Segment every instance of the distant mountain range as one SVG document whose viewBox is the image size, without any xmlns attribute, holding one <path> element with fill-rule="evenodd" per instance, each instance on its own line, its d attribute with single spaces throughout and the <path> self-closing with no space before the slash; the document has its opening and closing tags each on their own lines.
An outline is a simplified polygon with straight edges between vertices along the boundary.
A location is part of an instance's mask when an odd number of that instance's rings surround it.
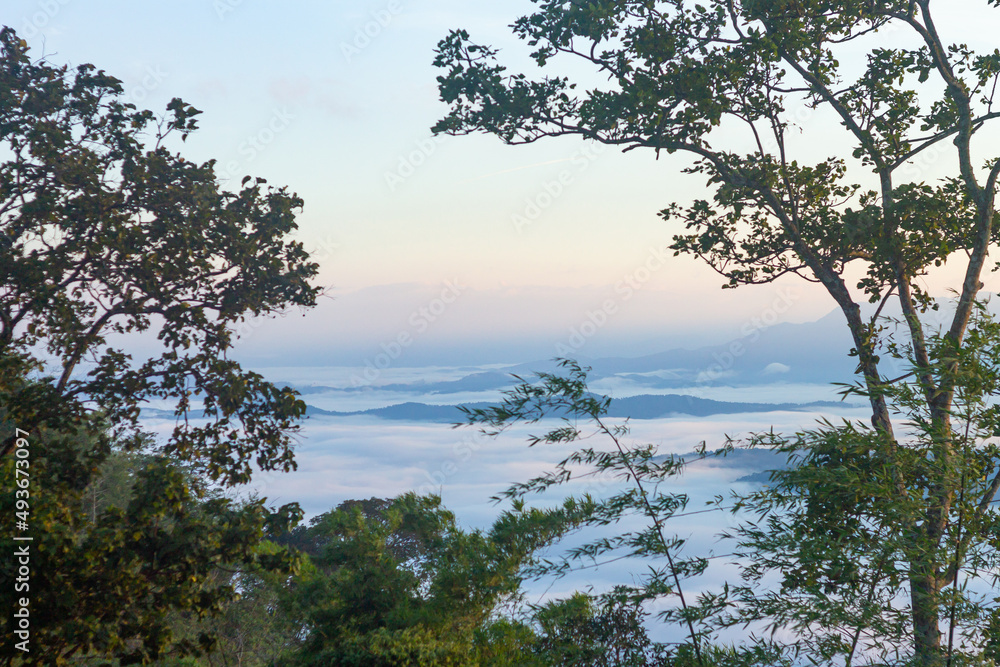
<svg viewBox="0 0 1000 667">
<path fill-rule="evenodd" d="M 699 417 L 722 414 L 751 413 L 853 407 L 844 403 L 823 401 L 803 404 L 784 403 L 780 404 L 760 403 L 726 402 L 700 398 L 684 395 L 669 394 L 665 395 L 643 395 L 611 400 L 607 416 L 615 418 L 654 419 L 674 415 L 686 415 Z M 390 420 L 418 421 L 440 423 L 455 423 L 465 421 L 460 407 L 472 409 L 489 407 L 490 403 L 484 402 L 455 405 L 431 405 L 414 401 L 386 407 L 352 412 L 327 411 L 311 406 L 307 410 L 307 415 L 336 416 L 370 416 Z"/>
<path fill-rule="evenodd" d="M 783 411 L 798 411 L 835 408 L 850 408 L 854 405 L 839 402 L 821 401 L 806 403 L 755 403 L 718 401 L 679 394 L 651 395 L 646 394 L 612 400 L 607 415 L 613 418 L 654 419 L 676 415 L 700 417 L 723 414 L 752 413 Z M 306 416 L 329 416 L 333 417 L 370 416 L 388 420 L 411 421 L 438 423 L 456 423 L 464 421 L 462 407 L 472 409 L 489 407 L 493 403 L 485 402 L 465 403 L 457 405 L 435 405 L 417 402 L 407 402 L 380 408 L 348 412 L 324 410 L 307 404 Z M 142 410 L 145 417 L 168 419 L 175 416 L 173 411 L 149 408 Z M 203 418 L 202 411 L 191 411 L 189 418 Z"/>
<path fill-rule="evenodd" d="M 827 382 L 850 378 L 854 367 L 848 356 L 852 343 L 841 313 L 833 311 L 819 320 L 802 324 L 782 323 L 767 326 L 764 321 L 751 320 L 742 327 L 740 337 L 723 344 L 691 349 L 674 349 L 654 354 L 635 357 L 614 357 L 584 360 L 593 370 L 593 377 L 619 376 L 660 388 L 693 385 L 749 385 L 776 382 Z M 521 373 L 537 369 L 537 363 L 512 366 L 512 372 Z"/>
<path fill-rule="evenodd" d="M 423 380 L 411 383 L 391 383 L 378 385 L 378 389 L 384 391 L 392 391 L 409 392 L 425 394 L 445 394 L 475 391 L 486 391 L 508 387 L 516 382 L 511 376 L 511 372 L 493 371 L 472 373 L 458 380 L 428 382 Z M 368 386 L 352 386 L 341 388 L 317 385 L 296 387 L 301 394 L 305 395 L 332 392 L 347 392 L 352 393 L 368 391 L 372 388 Z M 547 366 L 550 362 L 540 362 Z"/>
</svg>

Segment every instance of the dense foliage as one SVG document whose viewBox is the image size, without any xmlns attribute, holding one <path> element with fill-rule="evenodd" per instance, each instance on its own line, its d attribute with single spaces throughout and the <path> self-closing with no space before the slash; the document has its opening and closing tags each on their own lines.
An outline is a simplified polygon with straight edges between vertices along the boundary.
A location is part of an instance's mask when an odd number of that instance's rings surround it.
<svg viewBox="0 0 1000 667">
<path fill-rule="evenodd" d="M 162 456 L 116 450 L 103 459 L 95 472 L 91 442 L 51 439 L 40 442 L 31 466 L 33 486 L 45 489 L 34 497 L 31 509 L 31 570 L 29 596 L 32 625 L 28 653 L 16 651 L 13 642 L 4 643 L 3 664 L 60 665 L 91 655 L 91 664 L 104 664 L 100 658 L 116 657 L 116 664 L 137 664 L 172 655 L 202 654 L 213 647 L 217 638 L 210 632 L 187 633 L 178 623 L 179 618 L 199 619 L 220 611 L 235 599 L 230 571 L 290 573 L 298 565 L 297 555 L 286 550 L 264 551 L 261 546 L 266 533 L 285 528 L 297 515 L 270 512 L 260 501 L 237 502 L 207 488 L 191 471 Z M 13 494 L 3 494 L 0 510 L 14 515 Z M 5 580 L 13 589 L 13 574 L 5 562 Z M 10 456 L 2 469 L 13 478 Z"/>
<path fill-rule="evenodd" d="M 294 597 L 285 612 L 308 630 L 295 662 L 304 665 L 460 665 L 479 664 L 478 652 L 486 650 L 494 654 L 492 664 L 501 659 L 495 639 L 487 631 L 501 606 L 518 598 L 521 584 L 520 569 L 533 552 L 552 541 L 572 518 L 572 507 L 552 511 L 528 510 L 503 513 L 488 532 L 462 530 L 456 525 L 454 515 L 440 507 L 437 499 L 406 495 L 391 502 L 373 500 L 345 503 L 335 511 L 316 517 L 307 530 L 311 543 L 323 543 L 313 560 L 314 569 L 292 582 Z"/>
</svg>

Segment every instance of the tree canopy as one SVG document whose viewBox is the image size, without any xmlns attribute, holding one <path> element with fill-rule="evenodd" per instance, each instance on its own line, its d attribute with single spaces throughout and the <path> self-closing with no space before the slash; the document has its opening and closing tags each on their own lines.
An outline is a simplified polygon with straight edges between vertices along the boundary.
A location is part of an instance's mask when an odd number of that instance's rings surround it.
<svg viewBox="0 0 1000 667">
<path fill-rule="evenodd" d="M 530 662 L 530 640 L 518 641 L 517 627 L 497 620 L 498 607 L 520 597 L 521 569 L 536 551 L 560 535 L 573 520 L 573 506 L 543 511 L 520 508 L 502 514 L 488 531 L 465 531 L 457 525 L 454 515 L 440 506 L 440 498 L 406 494 L 391 501 L 375 499 L 343 502 L 337 509 L 314 518 L 308 528 L 299 528 L 281 540 L 318 545 L 311 561 L 315 567 L 293 582 L 284 612 L 308 632 L 291 662 L 303 665 L 440 665 L 525 664 L 510 658 L 512 651 Z"/>
</svg>

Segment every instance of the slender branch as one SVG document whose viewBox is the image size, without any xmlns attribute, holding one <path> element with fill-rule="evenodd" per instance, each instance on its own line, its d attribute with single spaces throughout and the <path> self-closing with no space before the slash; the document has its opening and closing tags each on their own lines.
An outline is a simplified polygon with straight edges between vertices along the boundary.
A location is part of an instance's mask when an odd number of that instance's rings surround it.
<svg viewBox="0 0 1000 667">
<path fill-rule="evenodd" d="M 909 160 L 913 158 L 931 146 L 953 135 L 960 130 L 956 127 L 953 127 L 926 138 L 910 140 L 910 143 L 920 143 L 920 145 L 900 157 L 894 162 L 889 165 L 891 170 L 894 170 Z M 987 121 L 1000 118 L 1000 112 L 990 112 L 973 119 L 974 130 L 978 130 Z"/>
<path fill-rule="evenodd" d="M 78 341 L 73 351 L 65 360 L 63 366 L 63 371 L 56 386 L 58 392 L 63 392 L 78 363 L 89 348 L 95 341 L 106 324 L 115 315 L 120 314 L 119 309 L 107 309 L 102 315 Z"/>
<path fill-rule="evenodd" d="M 899 300 L 909 331 L 913 347 L 915 362 L 918 370 L 916 374 L 918 378 L 926 400 L 933 411 L 938 400 L 938 389 L 930 369 L 930 360 L 922 326 L 915 308 L 908 278 L 903 271 L 902 266 L 897 266 L 897 287 L 899 294 Z"/>
<path fill-rule="evenodd" d="M 873 329 L 885 306 L 895 291 L 896 287 L 892 286 L 886 293 L 881 300 L 875 312 L 870 319 L 870 325 Z"/>
<path fill-rule="evenodd" d="M 993 211 L 985 191 L 979 184 L 976 178 L 971 155 L 971 140 L 974 122 L 972 117 L 971 100 L 966 85 L 955 73 L 946 53 L 946 49 L 939 36 L 931 14 L 929 0 L 918 0 L 914 3 L 920 8 L 923 25 L 912 15 L 897 15 L 900 19 L 906 22 L 921 36 L 928 48 L 936 69 L 944 81 L 958 112 L 957 135 L 955 142 L 959 155 L 959 168 L 967 189 L 978 209 L 977 227 L 969 264 L 967 268 L 962 290 L 948 335 L 958 343 L 962 341 L 970 318 L 975 298 L 982 286 L 980 278 L 988 249 L 991 233 Z"/>
<path fill-rule="evenodd" d="M 663 528 L 661 520 L 650 504 L 647 493 L 626 452 L 615 432 L 607 427 L 599 416 L 594 415 L 594 420 L 602 431 L 612 439 L 621 455 L 624 463 L 635 482 L 638 488 L 650 519 L 654 522 L 660 542 L 663 547 L 675 584 L 692 641 L 698 664 L 705 665 L 702 655 L 699 642 L 682 588 L 678 572 L 663 533 Z"/>
<path fill-rule="evenodd" d="M 844 124 L 861 143 L 879 172 L 887 168 L 884 158 L 877 149 L 873 138 L 870 133 L 862 128 L 848 109 L 821 80 L 806 68 L 796 59 L 784 49 L 779 47 L 778 53 L 786 63 L 790 66 L 807 82 L 815 93 L 831 106 L 840 117 Z"/>
</svg>

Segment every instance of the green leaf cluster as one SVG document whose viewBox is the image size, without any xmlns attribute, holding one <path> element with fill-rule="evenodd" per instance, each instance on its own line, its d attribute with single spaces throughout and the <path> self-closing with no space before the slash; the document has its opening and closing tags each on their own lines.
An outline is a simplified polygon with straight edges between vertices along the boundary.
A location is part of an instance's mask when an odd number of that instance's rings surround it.
<svg viewBox="0 0 1000 667">
<path fill-rule="evenodd" d="M 284 613 L 306 633 L 294 663 L 306 665 L 480 665 L 480 653 L 487 664 L 500 664 L 519 648 L 517 625 L 496 621 L 498 609 L 517 600 L 520 594 L 521 568 L 534 552 L 557 537 L 565 524 L 565 510 L 518 510 L 503 513 L 488 532 L 462 530 L 436 497 L 421 497 L 409 493 L 390 502 L 377 499 L 346 502 L 333 511 L 311 519 L 310 527 L 297 529 L 277 541 L 310 545 L 312 567 L 291 581 Z"/>
</svg>

